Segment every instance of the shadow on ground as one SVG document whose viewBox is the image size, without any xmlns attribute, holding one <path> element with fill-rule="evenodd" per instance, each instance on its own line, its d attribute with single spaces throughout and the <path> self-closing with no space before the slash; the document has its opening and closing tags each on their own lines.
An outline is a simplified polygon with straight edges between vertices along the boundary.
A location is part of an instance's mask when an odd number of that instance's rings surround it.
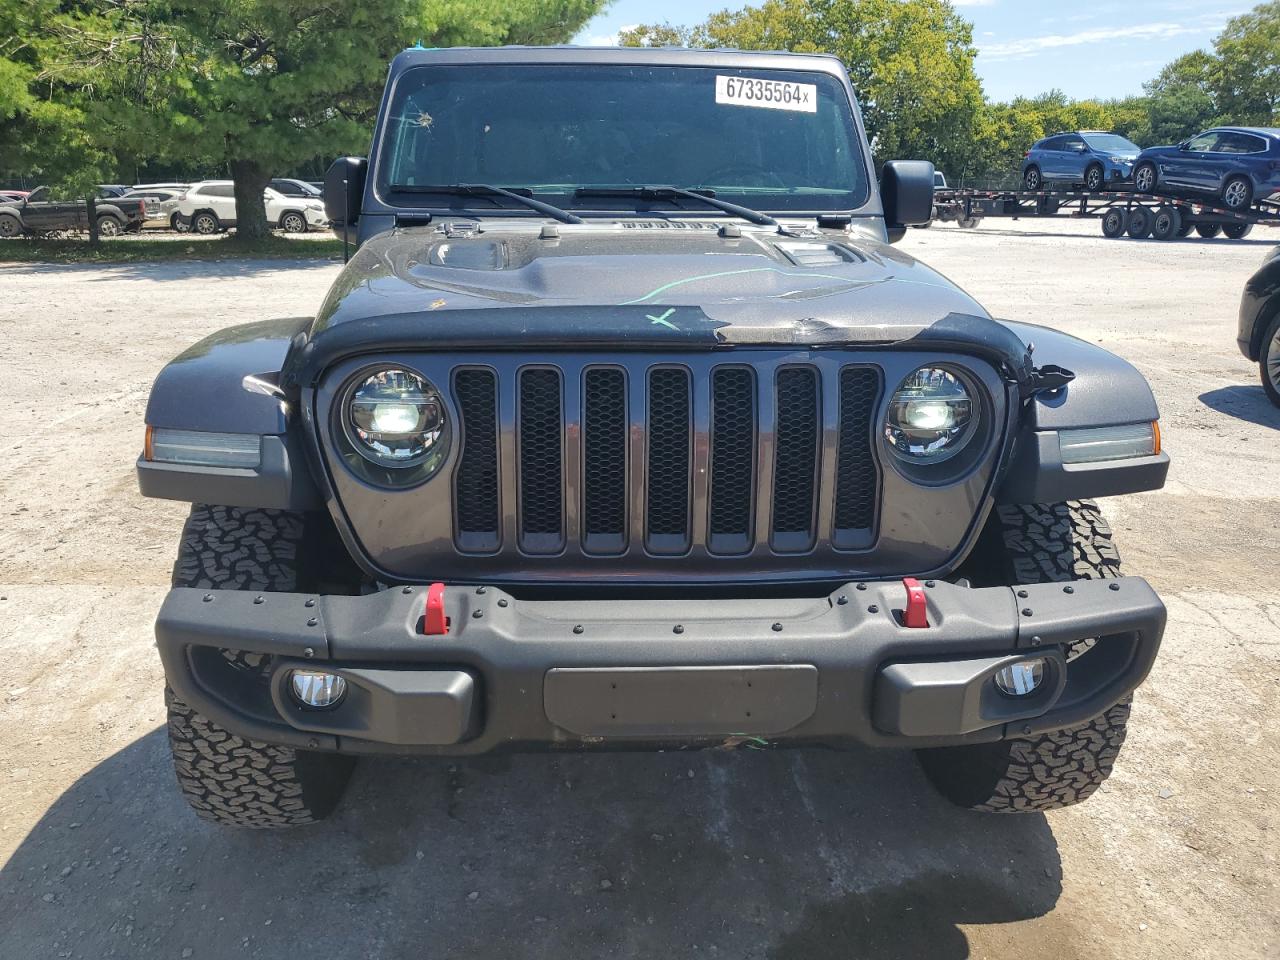
<svg viewBox="0 0 1280 960">
<path fill-rule="evenodd" d="M 1203 393 L 1197 398 L 1206 406 L 1220 413 L 1248 422 L 1280 429 L 1280 410 L 1271 403 L 1260 383 L 1247 386 L 1240 385 L 1221 388 Z"/>
<path fill-rule="evenodd" d="M 955 810 L 933 795 L 909 754 L 897 752 L 758 751 L 686 754 L 543 755 L 458 761 L 374 760 L 362 762 L 338 816 L 324 825 L 283 833 L 228 832 L 196 820 L 177 796 L 162 730 L 157 730 L 101 763 L 56 799 L 0 873 L 0 957 L 282 957 L 300 952 L 343 958 L 645 957 L 958 960 L 972 953 L 963 925 L 1005 924 L 1048 914 L 1062 891 L 1057 846 L 1044 816 L 996 817 Z M 1024 924 L 997 935 L 1021 957 L 1076 955 L 1070 940 Z"/>
</svg>

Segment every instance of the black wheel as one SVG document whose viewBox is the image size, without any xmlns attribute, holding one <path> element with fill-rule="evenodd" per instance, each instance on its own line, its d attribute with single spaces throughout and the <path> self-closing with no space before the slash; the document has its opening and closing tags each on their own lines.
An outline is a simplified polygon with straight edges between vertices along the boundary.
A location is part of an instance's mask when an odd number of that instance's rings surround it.
<svg viewBox="0 0 1280 960">
<path fill-rule="evenodd" d="M 1260 358 L 1260 367 L 1261 381 L 1265 392 L 1273 404 L 1280 407 L 1280 312 L 1272 320 L 1264 333 Z"/>
<path fill-rule="evenodd" d="M 1027 168 L 1024 174 L 1024 188 L 1028 191 L 1040 191 L 1043 187 L 1043 178 L 1040 169 L 1033 166 Z"/>
<path fill-rule="evenodd" d="M 1195 225 L 1184 218 L 1177 233 L 1178 238 L 1185 238 L 1190 235 L 1193 230 Z"/>
<path fill-rule="evenodd" d="M 1126 230 L 1129 237 L 1136 239 L 1142 239 L 1148 237 L 1151 232 L 1154 218 L 1150 209 L 1140 206 L 1135 206 L 1129 212 Z"/>
<path fill-rule="evenodd" d="M 354 766 L 352 757 L 307 751 L 240 738 L 198 713 L 166 687 L 169 739 L 179 787 L 186 801 L 201 818 L 224 825 L 257 828 L 274 828 L 307 824 L 326 817 L 339 801 Z M 173 586 L 279 592 L 302 591 L 313 585 L 311 574 L 303 567 L 302 560 L 321 552 L 310 541 L 307 516 L 283 511 L 195 505 L 185 526 L 173 574 Z M 232 650 L 222 650 L 227 670 L 235 673 L 234 682 L 265 689 L 272 665 L 269 657 Z"/>
<path fill-rule="evenodd" d="M 1106 212 L 1102 218 L 1102 233 L 1108 238 L 1119 238 L 1126 232 L 1128 224 L 1128 216 L 1126 210 L 1113 208 Z"/>
<path fill-rule="evenodd" d="M 985 812 L 1024 812 L 1052 810 L 1079 802 L 1090 796 L 1109 776 L 1126 734 L 1131 701 L 1126 698 L 1092 721 L 1070 729 L 992 743 L 921 750 L 916 754 L 927 776 L 943 795 L 958 805 Z M 1074 501 L 1047 505 L 998 506 L 984 535 L 990 553 L 1003 562 L 1005 583 L 1059 582 L 1072 580 L 1120 577 L 1120 561 L 1111 533 L 1095 502 Z M 1089 640 L 1068 650 L 1068 660 L 1088 655 Z"/>
<path fill-rule="evenodd" d="M 1175 206 L 1162 206 L 1156 210 L 1152 220 L 1151 233 L 1152 237 L 1158 240 L 1164 241 L 1176 239 L 1182 226 L 1181 215 Z"/>
<path fill-rule="evenodd" d="M 1141 193 L 1153 193 L 1158 185 L 1158 171 L 1154 163 L 1144 162 L 1136 167 L 1134 171 L 1134 185 L 1136 190 Z"/>
<path fill-rule="evenodd" d="M 1221 225 L 1217 224 L 1200 224 L 1195 226 L 1195 231 L 1201 238 L 1210 239 L 1214 238 L 1220 235 L 1222 231 Z"/>
<path fill-rule="evenodd" d="M 1223 186 L 1222 196 L 1223 205 L 1232 210 L 1242 210 L 1248 208 L 1253 202 L 1253 187 L 1251 181 L 1245 176 L 1235 176 L 1228 179 Z"/>
<path fill-rule="evenodd" d="M 189 223 L 185 224 L 179 219 L 179 215 L 175 212 L 170 219 L 170 227 L 173 231 L 181 233 L 189 232 L 191 228 Z"/>
<path fill-rule="evenodd" d="M 1105 174 L 1101 165 L 1094 164 L 1089 166 L 1085 172 L 1085 179 L 1084 184 L 1086 189 L 1090 192 L 1096 192 L 1102 189 L 1105 183 Z"/>
<path fill-rule="evenodd" d="M 290 211 L 284 214 L 280 219 L 279 224 L 282 231 L 288 233 L 304 233 L 307 229 L 306 221 L 302 214 Z"/>
<path fill-rule="evenodd" d="M 1241 223 L 1237 224 L 1228 224 L 1223 227 L 1223 233 L 1227 238 L 1236 240 L 1245 238 L 1251 233 L 1253 225 L 1246 223 Z"/>
<path fill-rule="evenodd" d="M 199 213 L 193 218 L 191 228 L 196 234 L 209 235 L 219 232 L 221 228 L 220 222 L 216 215 L 210 212 L 204 211 Z"/>
<path fill-rule="evenodd" d="M 0 214 L 0 238 L 14 238 L 22 236 L 24 232 L 21 222 L 17 217 L 10 214 Z"/>
<path fill-rule="evenodd" d="M 124 230 L 124 226 L 118 218 L 110 214 L 105 214 L 97 217 L 97 230 L 100 237 L 114 237 L 120 235 Z"/>
<path fill-rule="evenodd" d="M 967 218 L 963 217 L 956 220 L 957 226 L 961 229 L 974 229 L 981 223 L 982 217 L 972 216 Z"/>
</svg>

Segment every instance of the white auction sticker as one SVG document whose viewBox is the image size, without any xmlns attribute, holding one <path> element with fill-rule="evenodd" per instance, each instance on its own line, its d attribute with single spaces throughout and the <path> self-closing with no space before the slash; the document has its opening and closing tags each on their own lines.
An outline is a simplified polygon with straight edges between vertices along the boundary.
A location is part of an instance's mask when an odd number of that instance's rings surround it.
<svg viewBox="0 0 1280 960">
<path fill-rule="evenodd" d="M 716 75 L 715 103 L 814 113 L 817 111 L 817 85 L 765 79 Z"/>
</svg>

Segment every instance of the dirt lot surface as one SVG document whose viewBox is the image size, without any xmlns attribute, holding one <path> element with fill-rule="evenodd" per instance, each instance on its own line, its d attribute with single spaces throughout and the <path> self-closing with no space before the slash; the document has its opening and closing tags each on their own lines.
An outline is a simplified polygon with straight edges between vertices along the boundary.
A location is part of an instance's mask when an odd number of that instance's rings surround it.
<svg viewBox="0 0 1280 960">
<path fill-rule="evenodd" d="M 164 740 L 161 675 L 151 636 L 185 508 L 138 497 L 133 476 L 148 388 L 160 365 L 190 343 L 225 324 L 312 311 L 338 266 L 252 262 L 0 269 L 0 663 L 0 958 L 87 957 L 431 957 L 934 958 L 1280 957 L 1280 599 L 1274 591 L 1280 547 L 1280 422 L 1235 346 L 1235 314 L 1241 287 L 1279 231 L 1242 241 L 1104 241 L 1096 223 L 988 221 L 975 232 L 948 226 L 912 232 L 902 245 L 958 280 L 1000 316 L 1060 326 L 1130 358 L 1153 382 L 1174 464 L 1167 490 L 1107 503 L 1129 571 L 1149 576 L 1169 604 L 1170 622 L 1159 664 L 1136 700 L 1129 739 L 1113 777 L 1089 803 L 1046 816 L 994 817 L 957 811 L 933 794 L 908 753 L 799 751 L 364 762 L 337 818 L 319 828 L 274 835 L 225 832 L 197 821 L 178 798 Z"/>
</svg>

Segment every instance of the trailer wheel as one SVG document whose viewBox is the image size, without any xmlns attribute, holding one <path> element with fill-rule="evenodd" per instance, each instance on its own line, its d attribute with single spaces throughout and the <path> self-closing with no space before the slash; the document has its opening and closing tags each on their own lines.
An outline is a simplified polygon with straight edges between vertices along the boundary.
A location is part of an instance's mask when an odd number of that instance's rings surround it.
<svg viewBox="0 0 1280 960">
<path fill-rule="evenodd" d="M 1253 225 L 1248 223 L 1241 223 L 1227 225 L 1223 227 L 1223 232 L 1227 238 L 1235 240 L 1242 239 L 1250 234 Z"/>
<path fill-rule="evenodd" d="M 1102 218 L 1102 232 L 1105 237 L 1113 239 L 1121 237 L 1126 232 L 1128 225 L 1128 217 L 1127 212 L 1121 209 L 1114 208 L 1107 211 Z"/>
<path fill-rule="evenodd" d="M 1217 224 L 1200 224 L 1195 226 L 1195 231 L 1201 238 L 1210 239 L 1217 237 L 1222 231 L 1221 225 Z"/>
<path fill-rule="evenodd" d="M 972 216 L 967 218 L 959 218 L 956 222 L 958 227 L 962 229 L 972 229 L 977 227 L 981 223 L 982 217 Z"/>
<path fill-rule="evenodd" d="M 1135 206 L 1129 213 L 1126 231 L 1129 237 L 1136 239 L 1144 239 L 1151 234 L 1153 219 L 1152 213 L 1147 207 Z"/>
<path fill-rule="evenodd" d="M 1176 239 L 1181 228 L 1181 215 L 1175 207 L 1169 206 L 1163 206 L 1157 209 L 1152 220 L 1151 234 L 1156 240 L 1166 241 Z"/>
<path fill-rule="evenodd" d="M 1191 234 L 1195 227 L 1194 223 L 1190 222 L 1184 218 L 1180 226 L 1177 234 L 1178 238 L 1185 238 Z"/>
</svg>

